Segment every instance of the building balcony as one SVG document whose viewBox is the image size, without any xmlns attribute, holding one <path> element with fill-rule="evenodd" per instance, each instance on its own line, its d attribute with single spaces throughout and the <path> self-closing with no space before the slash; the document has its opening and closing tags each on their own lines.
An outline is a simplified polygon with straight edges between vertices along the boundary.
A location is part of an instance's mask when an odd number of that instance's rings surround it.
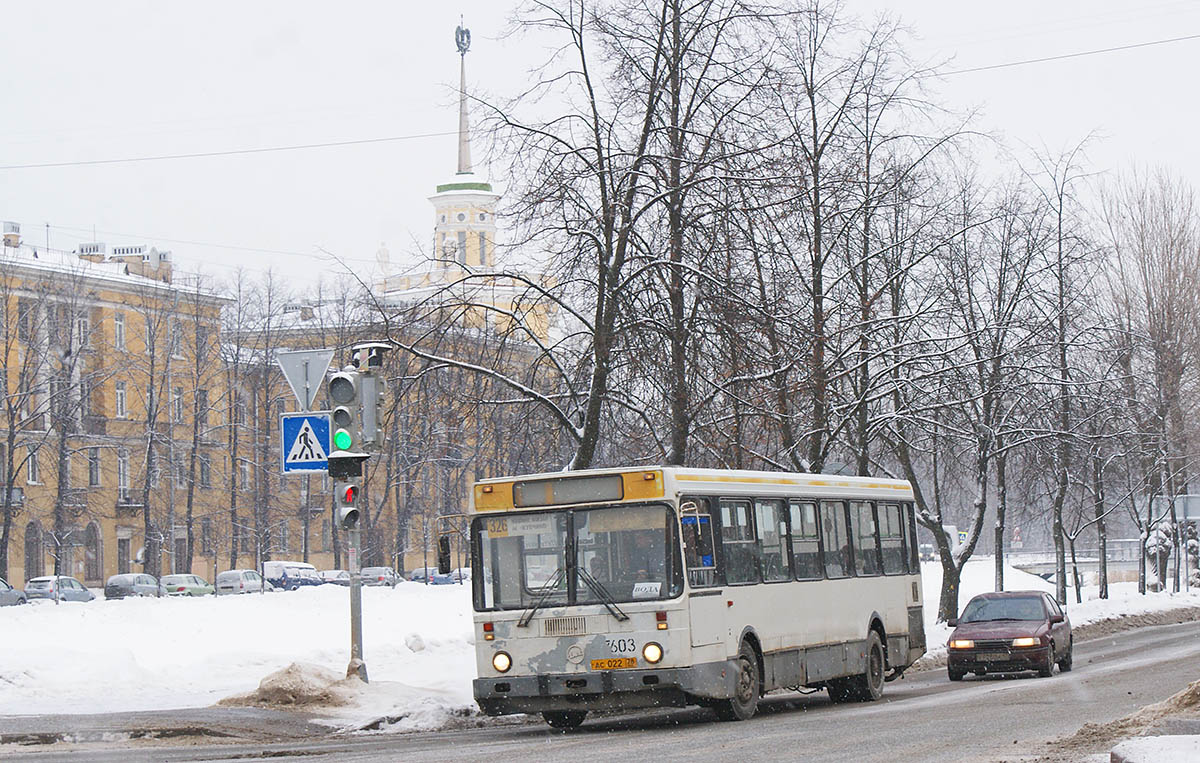
<svg viewBox="0 0 1200 763">
<path fill-rule="evenodd" d="M 83 488 L 71 488 L 64 491 L 63 496 L 63 505 L 67 512 L 77 516 L 86 513 L 88 507 L 87 490 Z"/>
<path fill-rule="evenodd" d="M 143 506 L 139 500 L 134 498 L 131 492 L 123 491 L 118 497 L 115 507 L 117 516 L 137 515 L 142 513 Z"/>
<path fill-rule="evenodd" d="M 13 486 L 11 489 L 11 507 L 14 512 L 20 512 L 24 507 L 24 487 Z M 5 486 L 0 483 L 0 509 L 3 509 L 4 499 L 4 492 Z"/>
</svg>

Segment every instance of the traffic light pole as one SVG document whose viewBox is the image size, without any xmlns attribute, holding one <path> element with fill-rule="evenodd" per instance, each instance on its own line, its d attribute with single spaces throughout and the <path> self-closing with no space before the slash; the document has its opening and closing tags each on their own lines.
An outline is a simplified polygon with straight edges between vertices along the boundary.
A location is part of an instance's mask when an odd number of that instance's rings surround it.
<svg viewBox="0 0 1200 763">
<path fill-rule="evenodd" d="M 363 659 L 362 636 L 362 612 L 360 562 L 361 532 L 356 525 L 354 528 L 347 531 L 348 543 L 349 570 L 350 574 L 351 657 L 347 670 L 347 677 L 357 675 L 364 683 L 368 682 L 367 668 Z"/>
<path fill-rule="evenodd" d="M 334 481 L 335 497 L 339 524 L 346 533 L 348 545 L 348 570 L 350 574 L 351 657 L 347 670 L 347 677 L 356 676 L 364 682 L 368 681 L 362 643 L 361 542 L 360 518 L 363 512 L 362 502 L 366 476 L 365 463 L 373 452 L 380 452 L 383 444 L 382 397 L 387 386 L 381 376 L 383 355 L 391 347 L 385 343 L 356 344 L 352 349 L 354 362 L 331 376 L 329 383 L 329 395 L 335 406 L 331 412 L 332 431 L 328 470 Z"/>
</svg>

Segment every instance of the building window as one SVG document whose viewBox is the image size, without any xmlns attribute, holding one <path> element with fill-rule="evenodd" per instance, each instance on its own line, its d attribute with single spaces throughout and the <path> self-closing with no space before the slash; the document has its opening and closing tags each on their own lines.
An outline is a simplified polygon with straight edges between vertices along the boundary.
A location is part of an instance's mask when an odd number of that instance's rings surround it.
<svg viewBox="0 0 1200 763">
<path fill-rule="evenodd" d="M 130 468 L 129 453 L 126 449 L 120 448 L 117 454 L 117 471 L 119 495 L 119 500 L 123 503 L 128 503 L 130 498 L 129 487 Z"/>
<path fill-rule="evenodd" d="M 466 214 L 461 212 L 457 214 L 457 220 L 460 222 L 464 222 L 466 218 Z"/>
<path fill-rule="evenodd" d="M 175 484 L 177 489 L 185 489 L 187 486 L 187 471 L 181 458 L 173 462 L 172 467 L 175 477 Z"/>
<path fill-rule="evenodd" d="M 35 450 L 30 450 L 27 462 L 27 482 L 30 484 L 40 484 L 40 472 L 38 458 L 38 452 Z"/>
<path fill-rule="evenodd" d="M 486 220 L 486 214 L 482 212 L 481 211 L 478 215 L 478 218 L 481 223 L 482 222 Z"/>
<path fill-rule="evenodd" d="M 478 233 L 479 245 L 479 258 L 481 266 L 487 264 L 487 247 L 486 234 L 482 232 Z"/>
<path fill-rule="evenodd" d="M 461 264 L 466 264 L 466 231 L 457 231 L 457 250 L 458 262 Z"/>
<path fill-rule="evenodd" d="M 129 574 L 131 570 L 131 538 L 118 538 L 117 542 L 118 574 Z"/>
<path fill-rule="evenodd" d="M 92 405 L 93 381 L 89 378 L 84 378 L 80 380 L 80 416 L 83 417 L 92 415 Z"/>
<path fill-rule="evenodd" d="M 332 550 L 331 533 L 331 524 L 329 518 L 322 521 L 321 548 L 323 552 L 328 552 Z"/>
<path fill-rule="evenodd" d="M 183 423 L 184 412 L 183 389 L 180 387 L 176 387 L 172 391 L 171 404 L 172 416 L 175 423 Z"/>
<path fill-rule="evenodd" d="M 206 428 L 208 425 L 208 395 L 206 389 L 196 390 L 196 404 L 198 421 L 200 428 Z"/>
<path fill-rule="evenodd" d="M 123 351 L 126 349 L 126 325 L 124 313 L 116 313 L 114 316 L 114 344 L 116 349 Z"/>
<path fill-rule="evenodd" d="M 183 343 L 182 338 L 182 327 L 179 320 L 172 320 L 169 326 L 169 338 L 168 336 L 170 354 L 175 357 L 181 357 L 182 347 Z"/>
<path fill-rule="evenodd" d="M 36 521 L 32 521 L 27 524 L 25 531 L 25 576 L 26 580 L 44 575 L 44 554 L 42 534 L 40 524 Z"/>
<path fill-rule="evenodd" d="M 102 553 L 100 533 L 97 523 L 93 522 L 86 527 L 84 544 L 85 548 L 85 579 L 91 581 L 101 580 L 103 575 Z"/>
<path fill-rule="evenodd" d="M 241 490 L 245 491 L 249 489 L 250 481 L 250 465 L 248 461 L 240 458 L 238 465 L 238 476 L 239 486 Z"/>
<path fill-rule="evenodd" d="M 204 518 L 201 523 L 201 546 L 204 554 L 210 554 L 214 553 L 212 522 L 210 518 Z"/>
<path fill-rule="evenodd" d="M 126 384 L 124 381 L 117 381 L 115 389 L 115 413 L 117 418 L 127 418 Z"/>
<path fill-rule="evenodd" d="M 88 461 L 89 487 L 96 487 L 101 485 L 101 468 L 100 449 L 97 447 L 92 447 L 88 449 Z"/>
<path fill-rule="evenodd" d="M 202 488 L 211 488 L 211 459 L 207 456 L 198 456 L 199 474 L 199 481 Z"/>
<path fill-rule="evenodd" d="M 27 344 L 32 343 L 34 332 L 34 302 L 24 298 L 18 298 L 17 326 L 18 336 L 19 340 Z"/>
<path fill-rule="evenodd" d="M 282 553 L 289 553 L 289 529 L 287 523 L 280 524 L 279 533 L 279 546 L 278 550 Z"/>
<path fill-rule="evenodd" d="M 89 347 L 90 335 L 90 320 L 86 317 L 80 317 L 76 323 L 76 346 L 80 349 L 86 349 Z"/>
<path fill-rule="evenodd" d="M 205 326 L 197 326 L 195 332 L 195 350 L 196 360 L 198 364 L 202 364 L 206 361 L 209 339 L 209 329 Z"/>
</svg>

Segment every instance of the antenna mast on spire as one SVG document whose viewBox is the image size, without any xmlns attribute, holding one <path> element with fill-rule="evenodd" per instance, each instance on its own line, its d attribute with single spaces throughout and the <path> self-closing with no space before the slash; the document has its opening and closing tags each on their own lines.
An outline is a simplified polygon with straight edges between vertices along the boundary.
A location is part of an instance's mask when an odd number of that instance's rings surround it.
<svg viewBox="0 0 1200 763">
<path fill-rule="evenodd" d="M 455 34 L 456 45 L 460 56 L 460 105 L 458 147 L 458 174 L 465 174 L 471 173 L 472 169 L 471 165 L 465 72 L 465 56 L 469 49 L 471 39 L 470 32 L 465 26 L 460 15 L 460 24 L 457 28 Z"/>
</svg>

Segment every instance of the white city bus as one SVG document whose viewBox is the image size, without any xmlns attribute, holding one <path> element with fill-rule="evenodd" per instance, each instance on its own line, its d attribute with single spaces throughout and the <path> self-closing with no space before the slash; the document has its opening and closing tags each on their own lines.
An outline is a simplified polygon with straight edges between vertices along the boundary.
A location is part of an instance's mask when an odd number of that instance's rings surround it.
<svg viewBox="0 0 1200 763">
<path fill-rule="evenodd" d="M 825 687 L 834 701 L 872 700 L 926 650 L 911 486 L 905 481 L 847 476 L 653 467 L 535 475 L 483 480 L 473 486 L 471 536 L 478 675 L 473 692 L 482 711 L 490 715 L 539 712 L 554 727 L 577 727 L 589 711 L 697 704 L 712 707 L 722 719 L 751 718 L 764 691 L 796 687 Z"/>
</svg>

